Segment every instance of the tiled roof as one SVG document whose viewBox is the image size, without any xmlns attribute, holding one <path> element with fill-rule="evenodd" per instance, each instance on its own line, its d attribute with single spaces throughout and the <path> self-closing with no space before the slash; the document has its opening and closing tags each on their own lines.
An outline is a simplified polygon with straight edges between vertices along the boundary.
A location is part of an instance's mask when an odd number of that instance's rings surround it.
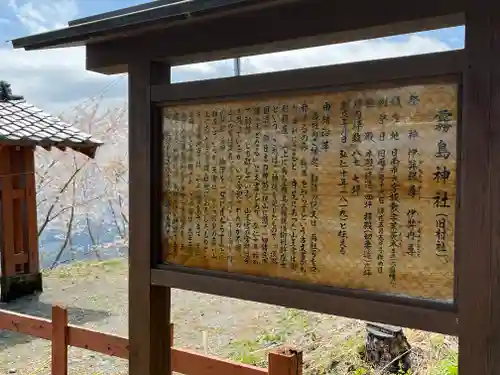
<svg viewBox="0 0 500 375">
<path fill-rule="evenodd" d="M 0 100 L 0 143 L 6 143 L 14 145 L 33 145 L 40 146 L 48 150 L 52 147 L 56 147 L 64 151 L 67 147 L 93 158 L 98 147 L 104 143 L 94 139 L 91 135 L 84 132 L 63 122 L 59 119 L 45 113 L 40 109 L 27 103 L 23 99 L 19 100 Z"/>
</svg>

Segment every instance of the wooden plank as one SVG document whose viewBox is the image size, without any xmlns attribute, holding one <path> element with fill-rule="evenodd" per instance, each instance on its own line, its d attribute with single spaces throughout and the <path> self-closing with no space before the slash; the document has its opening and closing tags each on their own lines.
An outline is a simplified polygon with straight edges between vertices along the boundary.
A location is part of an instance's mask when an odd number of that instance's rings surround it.
<svg viewBox="0 0 500 375">
<path fill-rule="evenodd" d="M 28 234 L 27 237 L 28 241 L 27 246 L 29 253 L 30 263 L 29 261 L 30 274 L 40 273 L 39 258 L 38 229 L 37 217 L 36 198 L 35 164 L 34 157 L 34 149 L 29 147 L 25 147 L 24 152 L 26 176 L 25 198 L 26 200 L 26 213 L 27 215 L 26 222 Z"/>
<path fill-rule="evenodd" d="M 267 370 L 248 365 L 226 360 L 211 356 L 203 355 L 189 350 L 173 348 L 171 353 L 172 361 L 172 371 L 187 375 L 261 375 L 268 374 Z M 284 375 L 283 373 L 279 373 L 276 375 Z"/>
<path fill-rule="evenodd" d="M 466 16 L 466 40 L 467 68 L 464 74 L 463 101 L 463 122 L 460 160 L 459 207 L 460 211 L 457 224 L 458 281 L 459 341 L 459 371 L 461 375 L 483 374 L 488 375 L 498 374 L 500 343 L 500 315 L 498 299 L 500 292 L 499 274 L 500 252 L 500 219 L 499 215 L 500 203 L 498 196 L 500 187 L 500 174 L 498 156 L 500 149 L 500 139 L 498 130 L 500 98 L 498 86 L 500 81 L 498 36 L 500 29 L 500 17 L 497 11 L 497 2 L 493 0 L 469 0 Z"/>
<path fill-rule="evenodd" d="M 171 374 L 172 370 L 170 356 L 171 340 L 172 342 L 170 325 L 171 289 L 163 286 L 155 286 L 151 285 L 150 288 L 150 336 L 150 344 L 152 349 L 151 356 L 151 375 Z"/>
<path fill-rule="evenodd" d="M 148 61 L 138 61 L 130 64 L 129 95 L 129 129 L 130 199 L 130 225 L 129 318 L 129 329 L 130 349 L 129 370 L 131 375 L 141 375 L 146 372 L 151 375 L 156 375 L 170 373 L 170 289 L 150 286 L 150 268 L 161 255 L 161 243 L 159 214 L 160 206 L 161 184 L 154 183 L 154 173 L 161 171 L 160 164 L 156 162 L 152 145 L 154 140 L 161 145 L 161 140 L 153 137 L 155 126 L 161 126 L 150 102 L 150 83 L 166 83 L 170 78 L 170 68 L 161 64 L 153 64 Z M 155 165 L 157 170 L 153 172 Z"/>
<path fill-rule="evenodd" d="M 19 199 L 13 199 L 13 219 L 12 217 L 14 232 L 14 244 L 15 254 L 24 253 L 25 249 L 24 244 L 24 223 L 25 221 L 23 217 L 22 203 L 24 203 Z"/>
<path fill-rule="evenodd" d="M 490 326 L 485 334 L 488 344 L 489 374 L 498 374 L 500 367 L 500 327 L 500 216 L 500 160 L 498 156 L 500 152 L 500 135 L 499 131 L 500 117 L 500 15 L 498 11 L 498 2 L 490 0 L 489 5 L 491 6 L 492 38 L 491 44 L 492 48 L 492 56 L 490 61 L 491 67 L 491 86 L 490 141 L 492 144 L 490 152 L 490 196 L 491 221 L 492 225 L 491 229 L 492 237 L 490 245 L 491 247 L 490 270 L 488 274 L 489 278 L 490 302 Z"/>
<path fill-rule="evenodd" d="M 54 375 L 68 375 L 68 334 L 67 330 L 68 318 L 68 314 L 67 309 L 57 306 L 53 306 L 52 311 L 52 373 Z"/>
<path fill-rule="evenodd" d="M 50 320 L 42 318 L 11 312 L 0 310 L 0 329 L 16 332 L 47 340 L 51 340 L 52 336 L 52 324 Z"/>
<path fill-rule="evenodd" d="M 162 208 L 161 204 L 163 195 L 163 158 L 162 154 L 163 148 L 162 133 L 163 135 L 162 116 L 161 109 L 152 105 L 150 96 L 151 84 L 170 82 L 171 69 L 169 65 L 153 62 L 150 66 L 149 93 L 148 98 L 150 105 L 150 132 L 151 136 L 150 143 L 151 148 L 150 183 L 151 195 L 150 199 L 151 231 L 151 240 L 150 269 L 148 273 L 148 282 L 150 286 L 150 345 L 153 350 L 150 357 L 151 365 L 151 375 L 172 374 L 171 357 L 171 348 L 173 340 L 171 322 L 171 289 L 161 286 L 150 285 L 150 271 L 153 266 L 161 262 L 163 250 L 162 243 Z"/>
<path fill-rule="evenodd" d="M 18 254 L 14 254 L 13 259 L 14 264 L 19 264 L 24 265 L 24 264 L 29 262 L 29 254 L 27 253 L 16 253 Z"/>
<path fill-rule="evenodd" d="M 334 87 L 338 90 L 346 91 L 354 87 L 366 89 L 373 85 L 380 89 L 384 85 L 425 83 L 435 81 L 439 76 L 443 82 L 457 81 L 456 75 L 462 73 L 464 66 L 464 51 L 441 52 L 416 56 L 394 58 L 296 70 L 225 78 L 205 81 L 197 81 L 167 85 L 154 85 L 151 90 L 152 100 L 156 102 L 169 102 L 212 101 L 222 98 L 239 98 L 249 96 L 266 95 L 280 93 L 288 91 L 304 91 L 321 88 L 328 89 Z"/>
<path fill-rule="evenodd" d="M 128 341 L 126 337 L 100 332 L 90 329 L 67 324 L 68 319 L 67 309 L 54 305 L 52 312 L 52 322 L 46 319 L 0 310 L 0 329 L 27 334 L 35 337 L 52 340 L 52 373 L 56 375 L 66 374 L 67 368 L 67 346 L 72 346 L 108 355 L 125 359 L 129 358 Z M 172 371 L 188 375 L 228 375 L 232 374 L 243 375 L 260 375 L 269 374 L 266 369 L 261 368 L 202 354 L 189 350 L 171 347 Z M 269 375 L 301 375 L 302 353 L 291 350 L 274 351 L 270 356 L 270 369 Z M 169 324 L 172 341 L 173 333 L 173 326 Z M 292 372 L 283 372 L 285 368 Z M 272 367 L 274 372 L 270 372 Z"/>
<path fill-rule="evenodd" d="M 149 75 L 149 63 L 137 64 L 130 65 L 129 88 L 129 154 L 130 176 L 129 191 L 130 199 L 129 246 L 130 250 L 129 261 L 129 344 L 130 351 L 129 358 L 129 374 L 138 375 L 149 371 L 151 351 L 150 342 L 150 286 L 145 284 L 150 266 L 150 252 L 143 249 L 150 244 L 150 195 L 149 191 L 150 171 L 150 130 Z"/>
<path fill-rule="evenodd" d="M 129 357 L 128 339 L 125 337 L 118 336 L 80 327 L 69 325 L 68 328 L 68 345 L 89 350 L 108 355 L 121 358 L 128 359 Z"/>
<path fill-rule="evenodd" d="M 463 23 L 464 0 L 443 0 L 439 1 L 423 0 L 410 12 L 404 2 L 397 0 L 387 0 L 381 8 L 377 2 L 342 2 L 326 0 L 309 0 L 276 7 L 209 19 L 196 19 L 191 23 L 184 22 L 158 31 L 145 32 L 138 36 L 131 36 L 104 42 L 95 42 L 86 46 L 87 69 L 105 73 L 120 73 L 126 71 L 126 65 L 131 57 L 130 51 L 134 51 L 134 55 L 154 60 L 164 59 L 172 64 L 185 64 L 213 60 L 217 60 L 272 52 L 395 35 L 459 25 Z M 266 27 L 261 25 L 274 25 L 280 19 L 280 28 Z"/>
<path fill-rule="evenodd" d="M 25 190 L 21 189 L 13 189 L 12 191 L 12 195 L 13 199 L 24 199 L 25 195 Z"/>
<path fill-rule="evenodd" d="M 16 275 L 15 264 L 12 258 L 15 252 L 13 214 L 12 180 L 10 167 L 11 147 L 4 147 L 0 152 L 0 168 L 1 182 L 2 218 L 1 222 L 3 227 L 1 231 L 3 238 L 0 239 L 3 243 L 2 251 L 1 255 L 3 260 L 2 265 L 2 276 L 7 277 Z"/>
<path fill-rule="evenodd" d="M 264 283 L 255 277 L 232 274 L 222 277 L 214 273 L 205 273 L 182 272 L 165 269 L 153 269 L 151 273 L 151 282 L 155 285 L 159 285 L 217 295 L 289 307 L 358 319 L 374 321 L 452 335 L 458 335 L 458 325 L 457 314 L 452 305 L 446 304 L 433 304 L 418 306 L 409 305 L 410 301 L 395 303 L 398 299 L 388 298 L 381 300 L 373 299 L 378 296 L 371 293 L 371 299 L 366 293 L 351 293 L 338 291 L 334 294 L 328 292 L 328 288 L 310 288 L 300 287 L 299 283 L 268 280 Z"/>
<path fill-rule="evenodd" d="M 213 374 L 216 375 L 232 374 L 245 375 L 260 375 L 267 374 L 267 370 L 211 356 L 207 356 L 193 351 L 176 348 L 172 348 L 172 371 L 187 375 L 196 375 L 200 374 L 209 375 Z M 70 325 L 68 328 L 68 341 L 69 345 L 94 351 L 100 353 L 126 359 L 128 358 L 128 339 L 124 337 L 108 334 Z M 288 362 L 286 355 L 285 360 Z"/>
<path fill-rule="evenodd" d="M 269 375 L 302 375 L 303 364 L 302 357 L 302 352 L 298 352 L 294 350 L 282 348 L 271 351 L 268 356 L 269 360 L 269 364 L 268 369 Z"/>
<path fill-rule="evenodd" d="M 17 190 L 25 190 L 25 177 L 24 148 L 18 146 L 14 147 L 11 147 L 10 167 L 12 175 L 12 184 L 13 212 L 14 242 L 15 254 L 24 253 L 26 250 L 24 240 L 24 224 L 25 222 L 23 208 L 22 210 L 25 193 L 20 196 L 22 197 L 17 198 L 18 194 Z M 25 265 L 21 263 L 21 267 L 24 273 L 29 272 L 29 270 L 25 270 Z"/>
</svg>

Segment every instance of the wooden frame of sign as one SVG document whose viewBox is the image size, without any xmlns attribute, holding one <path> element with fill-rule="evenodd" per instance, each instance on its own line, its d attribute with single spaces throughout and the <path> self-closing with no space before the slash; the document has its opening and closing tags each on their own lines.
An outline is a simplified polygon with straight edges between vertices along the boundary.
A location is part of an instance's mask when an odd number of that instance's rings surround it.
<svg viewBox="0 0 500 375">
<path fill-rule="evenodd" d="M 134 34 L 87 39 L 87 69 L 105 73 L 129 72 L 130 168 L 130 374 L 165 374 L 170 370 L 170 288 L 178 288 L 399 325 L 460 336 L 459 368 L 462 375 L 496 375 L 500 366 L 500 226 L 500 134 L 496 126 L 500 120 L 500 45 L 498 41 L 500 20 L 494 0 L 422 0 L 415 9 L 398 0 L 388 0 L 382 8 L 378 2 L 336 2 L 325 0 L 278 0 L 257 2 L 246 7 L 162 26 L 158 23 L 148 28 L 137 24 Z M 425 55 L 170 85 L 170 65 L 188 63 L 418 31 L 466 24 L 466 49 Z M 403 149 L 385 164 L 404 168 L 386 206 L 404 215 L 403 231 L 394 231 L 390 212 L 383 233 L 392 243 L 382 244 L 383 258 L 379 260 L 378 215 L 381 202 L 366 199 L 371 185 L 362 164 L 348 173 L 362 173 L 360 188 L 350 180 L 348 199 L 354 210 L 340 216 L 343 135 L 351 142 L 363 133 L 362 146 L 371 140 L 367 132 L 380 138 L 386 119 L 394 129 L 396 120 L 406 123 L 399 142 L 394 133 L 388 150 Z M 250 162 L 235 159 L 232 176 L 224 167 L 241 145 L 240 158 L 247 159 L 244 136 L 235 129 L 252 130 L 266 129 L 250 152 Z M 290 132 L 300 135 L 306 123 L 308 162 L 300 164 L 305 152 L 297 150 L 297 168 L 308 166 L 304 175 L 292 170 L 293 149 L 302 147 Z M 264 155 L 278 144 L 291 148 L 285 166 L 290 175 L 267 164 L 276 154 Z M 276 226 L 272 214 L 274 195 L 268 191 L 285 186 L 290 190 L 278 190 L 280 205 L 286 195 L 286 222 Z M 270 171 L 259 183 L 259 205 L 247 207 L 256 194 L 240 191 L 255 175 L 256 168 Z M 424 157 L 415 166 L 409 134 L 421 133 L 419 149 Z M 371 101 L 396 98 L 397 111 L 388 111 L 388 117 Z M 290 198 L 296 187 L 305 186 L 309 210 L 303 215 L 300 197 Z M 368 161 L 381 147 L 353 146 Z M 278 125 L 255 112 L 277 107 Z M 349 124 L 365 125 L 367 130 L 342 132 L 345 118 Z M 236 239 L 237 226 L 253 229 L 250 238 Z M 417 110 L 410 109 L 412 89 L 424 103 Z M 205 166 L 215 167 L 216 181 L 205 181 Z M 223 147 L 201 146 L 205 133 Z M 212 224 L 217 233 L 222 226 L 226 239 L 212 241 Z M 427 209 L 409 203 L 419 191 Z M 205 235 L 205 205 L 214 219 Z M 450 155 L 445 164 L 436 164 L 432 156 Z M 446 180 L 452 188 L 438 194 L 436 188 Z M 220 215 L 220 207 L 234 201 L 233 210 Z M 422 209 L 422 221 L 406 215 Z M 253 115 L 234 119 L 249 108 Z M 275 171 L 278 185 L 268 183 Z M 354 222 L 341 224 L 345 217 L 354 217 Z M 303 236 L 308 249 L 302 258 Z M 261 27 L 278 21 L 281 27 Z M 390 260 L 394 249 L 399 263 Z M 244 168 L 251 163 L 250 179 Z M 325 117 L 336 122 L 316 122 Z M 239 216 L 247 210 L 249 221 Z M 295 121 L 285 109 L 294 111 Z M 60 42 L 72 42 L 70 36 Z"/>
<path fill-rule="evenodd" d="M 463 62 L 462 50 L 435 54 L 241 77 L 203 82 L 152 86 L 151 99 L 162 112 L 163 149 L 158 174 L 163 176 L 162 193 L 162 263 L 152 273 L 153 284 L 217 294 L 451 334 L 457 334 L 453 245 L 454 210 L 435 206 L 434 198 L 442 190 L 451 200 L 449 206 L 454 206 L 455 187 L 438 182 L 437 168 L 451 171 L 454 179 L 456 154 L 439 163 L 434 162 L 438 144 L 443 138 L 450 144 L 459 141 L 460 122 L 456 118 Z M 443 214 L 449 216 L 443 234 L 448 260 L 439 255 L 436 223 Z M 439 110 L 450 110 L 450 128 L 439 129 Z M 414 235 L 408 223 L 415 208 L 418 216 Z M 371 216 L 371 231 L 366 236 L 364 216 Z M 371 155 L 371 182 L 367 177 L 367 155 Z M 420 175 L 408 180 L 413 164 Z M 379 154 L 385 150 L 385 170 Z M 346 157 L 345 168 L 340 166 L 342 154 Z M 418 159 L 417 164 L 407 160 L 414 156 Z M 391 172 L 396 161 L 400 170 Z M 343 214 L 356 219 L 346 218 L 344 231 Z M 379 217 L 380 208 L 386 211 Z"/>
</svg>

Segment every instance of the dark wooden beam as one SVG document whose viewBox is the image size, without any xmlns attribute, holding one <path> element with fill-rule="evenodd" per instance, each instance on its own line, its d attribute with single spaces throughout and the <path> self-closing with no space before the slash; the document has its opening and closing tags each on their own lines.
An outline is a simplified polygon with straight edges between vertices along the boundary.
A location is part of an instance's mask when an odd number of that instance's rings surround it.
<svg viewBox="0 0 500 375">
<path fill-rule="evenodd" d="M 387 36 L 460 25 L 463 24 L 464 0 L 423 0 L 409 12 L 407 3 L 396 0 L 387 0 L 382 7 L 377 1 L 347 2 L 324 0 L 305 0 L 288 3 L 284 6 L 277 6 L 200 21 L 181 24 L 163 29 L 143 33 L 139 36 L 127 36 L 111 41 L 94 43 L 87 45 L 87 69 L 108 74 L 124 72 L 132 55 L 140 55 L 153 60 L 165 60 L 175 65 L 264 53 Z"/>
<path fill-rule="evenodd" d="M 459 200 L 460 214 L 457 227 L 458 285 L 459 337 L 459 373 L 465 375 L 474 374 L 495 375 L 499 373 L 500 359 L 500 229 L 500 127 L 500 17 L 497 0 L 468 0 L 465 47 L 466 45 L 467 67 L 464 76 L 462 141 L 458 148 L 461 149 L 459 171 Z"/>
<path fill-rule="evenodd" d="M 400 85 L 407 83 L 411 84 L 441 81 L 458 82 L 464 68 L 464 50 L 452 51 L 353 63 L 251 75 L 223 78 L 214 80 L 200 81 L 161 85 L 153 85 L 151 89 L 151 101 L 162 103 L 202 101 L 211 101 L 230 98 L 234 99 L 246 97 L 289 92 L 305 91 L 310 89 L 316 92 L 323 89 L 328 90 L 349 90 L 357 86 L 362 85 L 364 89 L 371 86 L 379 89 L 384 86 L 392 86 L 396 83 Z"/>
<path fill-rule="evenodd" d="M 161 248 L 160 230 L 161 226 L 160 208 L 152 203 L 161 190 L 161 173 L 157 173 L 158 165 L 161 140 L 157 133 L 162 129 L 158 110 L 150 102 L 150 84 L 168 83 L 170 79 L 170 67 L 159 63 L 152 63 L 148 60 L 137 60 L 130 64 L 129 99 L 129 169 L 130 177 L 129 192 L 130 196 L 129 283 L 129 343 L 130 347 L 129 368 L 130 375 L 139 375 L 148 374 L 153 375 L 170 374 L 170 288 L 151 286 L 150 279 L 150 268 L 157 263 Z M 138 59 L 142 56 L 134 55 Z"/>
<path fill-rule="evenodd" d="M 296 284 L 274 280 L 264 283 L 256 278 L 233 274 L 223 277 L 215 272 L 209 273 L 182 272 L 163 266 L 151 271 L 151 281 L 153 285 L 163 286 L 265 303 L 364 320 L 400 325 L 406 327 L 454 335 L 458 334 L 457 314 L 452 304 L 439 303 L 429 306 L 415 306 L 404 303 L 396 303 L 397 299 L 389 296 L 383 300 L 370 299 L 361 291 L 351 291 L 343 295 L 327 292 L 327 288 L 312 287 L 307 290 L 298 287 L 293 289 L 284 284 Z"/>
</svg>

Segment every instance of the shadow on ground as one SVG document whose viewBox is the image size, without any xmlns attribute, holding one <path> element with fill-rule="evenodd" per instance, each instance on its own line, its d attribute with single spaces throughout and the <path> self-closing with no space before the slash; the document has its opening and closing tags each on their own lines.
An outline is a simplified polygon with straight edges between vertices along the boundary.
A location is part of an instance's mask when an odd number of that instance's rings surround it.
<svg viewBox="0 0 500 375">
<path fill-rule="evenodd" d="M 41 301 L 38 296 L 25 297 L 10 303 L 0 303 L 0 309 L 43 318 L 51 319 L 52 311 L 52 304 Z M 104 311 L 66 306 L 68 310 L 68 316 L 70 324 L 81 325 L 91 322 L 95 322 L 103 320 L 107 318 L 111 315 L 108 311 Z M 14 346 L 28 343 L 37 338 L 26 335 L 4 330 L 0 330 L 0 352 L 4 349 Z"/>
</svg>

